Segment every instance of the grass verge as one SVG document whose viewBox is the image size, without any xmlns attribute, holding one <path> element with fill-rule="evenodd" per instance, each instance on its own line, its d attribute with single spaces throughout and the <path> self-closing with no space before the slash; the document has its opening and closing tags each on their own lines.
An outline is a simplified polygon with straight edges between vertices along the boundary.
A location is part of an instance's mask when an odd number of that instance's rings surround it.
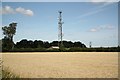
<svg viewBox="0 0 120 80">
<path fill-rule="evenodd" d="M 21 77 L 15 74 L 7 67 L 8 68 L 4 68 L 2 71 L 2 80 L 17 80 Z"/>
</svg>

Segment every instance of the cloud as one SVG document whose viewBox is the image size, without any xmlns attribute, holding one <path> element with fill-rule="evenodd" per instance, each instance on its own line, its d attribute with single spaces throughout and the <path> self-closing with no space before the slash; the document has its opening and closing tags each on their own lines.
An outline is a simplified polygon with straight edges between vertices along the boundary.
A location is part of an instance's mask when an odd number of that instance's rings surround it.
<svg viewBox="0 0 120 80">
<path fill-rule="evenodd" d="M 16 12 L 30 16 L 33 16 L 34 13 L 32 13 L 34 12 L 28 9 L 25 9 L 21 7 L 17 8 L 16 7 Z"/>
<path fill-rule="evenodd" d="M 97 3 L 97 4 L 102 4 L 99 6 L 91 9 L 91 8 L 89 12 L 87 12 L 77 18 L 83 18 L 83 17 L 87 17 L 88 16 L 94 15 L 105 10 L 107 6 L 111 5 L 111 4 L 114 4 L 114 2 L 112 2 L 112 0 L 91 0 L 91 2 L 95 3 L 95 4 Z M 118 0 L 115 0 L 115 1 L 118 1 Z M 111 2 L 110 1 L 111 1 Z M 102 3 L 101 3 L 102 2 Z"/>
<path fill-rule="evenodd" d="M 90 32 L 97 32 L 97 29 L 93 28 L 94 29 L 90 29 Z"/>
<path fill-rule="evenodd" d="M 85 17 L 96 14 L 104 10 L 105 9 L 97 9 L 99 10 L 92 11 L 84 14 L 78 17 L 80 18 Z"/>
<path fill-rule="evenodd" d="M 109 0 L 107 0 L 91 0 L 91 2 L 105 2 Z"/>
<path fill-rule="evenodd" d="M 13 14 L 18 13 L 23 14 L 29 16 L 33 16 L 34 15 L 33 11 L 29 9 L 25 9 L 21 7 L 19 7 L 15 9 L 9 6 L 4 6 L 4 7 L 0 9 L 0 13 L 3 14 Z M 2 10 L 1 11 L 1 9 L 2 9 Z"/>
<path fill-rule="evenodd" d="M 92 2 L 118 2 L 120 0 L 89 0 Z"/>
<path fill-rule="evenodd" d="M 89 32 L 96 32 L 104 30 L 114 30 L 116 28 L 114 26 L 110 25 L 100 25 L 100 26 L 93 28 L 90 29 Z"/>
<path fill-rule="evenodd" d="M 6 6 L 1 9 L 3 10 L 0 10 L 1 13 L 4 14 L 11 14 L 15 13 L 14 9 L 9 6 Z"/>
</svg>

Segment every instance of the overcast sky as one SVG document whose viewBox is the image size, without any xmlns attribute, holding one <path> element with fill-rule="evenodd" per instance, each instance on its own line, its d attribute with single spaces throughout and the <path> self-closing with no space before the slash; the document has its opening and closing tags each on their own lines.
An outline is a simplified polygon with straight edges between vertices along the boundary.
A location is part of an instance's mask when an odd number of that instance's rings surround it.
<svg viewBox="0 0 120 80">
<path fill-rule="evenodd" d="M 88 46 L 90 41 L 91 41 L 93 46 L 100 46 L 98 47 L 105 46 L 117 46 L 118 44 L 118 3 L 116 2 L 95 2 L 95 0 L 85 0 L 90 2 L 44 2 L 3 2 L 2 5 L 2 11 L 0 11 L 2 15 L 2 26 L 8 25 L 8 24 L 12 22 L 16 22 L 18 23 L 17 27 L 17 31 L 15 36 L 14 39 L 15 42 L 19 41 L 23 39 L 34 40 L 40 40 L 47 41 L 52 42 L 50 41 L 58 40 L 58 11 L 61 10 L 62 10 L 62 17 L 64 22 L 63 27 L 63 40 L 78 41 L 80 41 Z M 96 0 L 99 1 L 109 1 L 107 0 Z M 6 1 L 10 1 L 8 0 L 3 0 Z M 13 0 L 16 1 L 20 1 L 18 0 Z M 80 0 L 82 1 L 84 0 Z M 110 0 L 112 1 L 114 0 Z"/>
</svg>

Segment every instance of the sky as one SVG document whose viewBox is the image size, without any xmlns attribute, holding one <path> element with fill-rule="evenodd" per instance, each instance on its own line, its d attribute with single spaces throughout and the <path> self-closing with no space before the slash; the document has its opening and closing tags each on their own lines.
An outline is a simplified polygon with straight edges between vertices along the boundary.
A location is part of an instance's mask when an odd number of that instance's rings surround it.
<svg viewBox="0 0 120 80">
<path fill-rule="evenodd" d="M 100 2 L 106 0 L 98 0 L 96 3 L 95 0 L 91 0 L 91 2 L 18 2 L 20 1 L 16 2 L 6 2 L 10 0 L 6 0 L 1 4 L 2 6 L 2 12 L 0 9 L 0 13 L 2 18 L 2 26 L 9 25 L 9 23 L 13 22 L 17 22 L 17 29 L 16 34 L 14 37 L 14 42 L 17 42 L 23 39 L 33 40 L 40 40 L 52 42 L 53 41 L 58 40 L 58 16 L 59 16 L 58 12 L 59 10 L 62 11 L 62 19 L 64 23 L 63 26 L 63 40 L 71 41 L 76 42 L 74 41 L 79 41 L 83 43 L 87 46 L 89 46 L 89 42 L 92 42 L 92 46 L 95 47 L 109 47 L 118 46 L 118 3 L 116 2 Z M 85 0 L 87 1 L 89 0 Z"/>
<path fill-rule="evenodd" d="M 118 2 L 120 0 L 0 0 L 3 2 Z"/>
</svg>

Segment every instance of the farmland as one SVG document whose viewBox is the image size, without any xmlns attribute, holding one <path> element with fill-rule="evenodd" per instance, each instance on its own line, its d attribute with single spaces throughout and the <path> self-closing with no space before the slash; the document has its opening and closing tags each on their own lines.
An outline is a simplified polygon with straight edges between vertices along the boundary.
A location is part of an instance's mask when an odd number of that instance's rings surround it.
<svg viewBox="0 0 120 80">
<path fill-rule="evenodd" d="M 117 78 L 118 76 L 118 53 L 116 52 L 33 52 L 31 53 L 27 52 L 23 52 L 21 53 L 3 53 L 2 56 L 3 63 L 4 67 L 8 67 L 14 74 L 19 75 L 20 75 L 21 78 Z"/>
</svg>

